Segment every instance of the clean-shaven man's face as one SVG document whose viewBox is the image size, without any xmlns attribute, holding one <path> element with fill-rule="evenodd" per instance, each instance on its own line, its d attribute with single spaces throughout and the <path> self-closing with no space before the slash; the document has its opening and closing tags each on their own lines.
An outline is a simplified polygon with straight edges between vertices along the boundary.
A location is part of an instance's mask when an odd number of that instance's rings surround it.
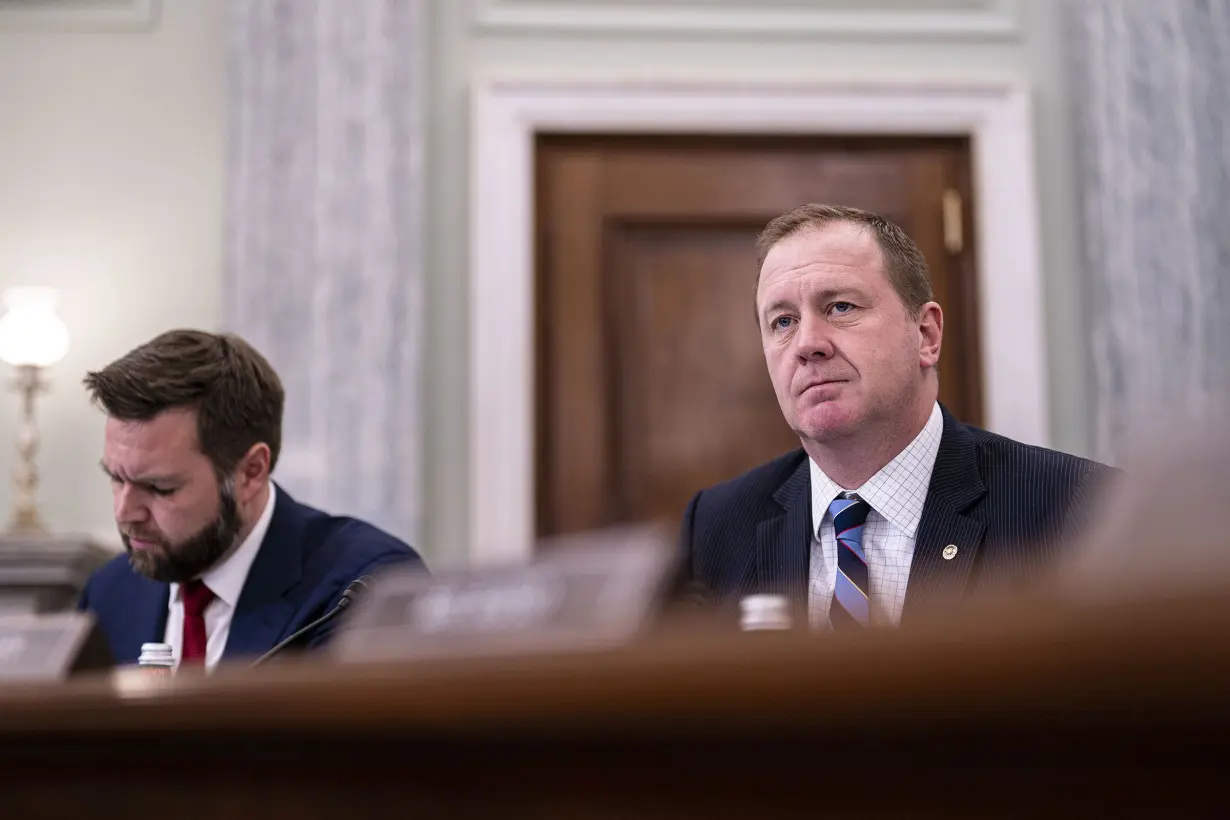
<svg viewBox="0 0 1230 820">
<path fill-rule="evenodd" d="M 819 228 L 806 228 L 776 244 L 766 255 L 760 273 L 756 303 L 763 348 L 770 376 L 785 420 L 802 439 L 823 443 L 836 441 L 878 421 L 890 421 L 913 414 L 925 385 L 927 370 L 938 362 L 942 319 L 939 306 L 931 301 L 913 318 L 886 275 L 881 251 L 870 229 L 841 221 Z"/>
</svg>

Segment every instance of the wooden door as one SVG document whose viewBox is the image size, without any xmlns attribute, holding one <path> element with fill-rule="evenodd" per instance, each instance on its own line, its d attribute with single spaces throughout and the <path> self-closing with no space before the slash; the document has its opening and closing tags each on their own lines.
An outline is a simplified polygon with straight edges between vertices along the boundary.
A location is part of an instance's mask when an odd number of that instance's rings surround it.
<svg viewBox="0 0 1230 820">
<path fill-rule="evenodd" d="M 804 202 L 843 204 L 878 212 L 901 226 L 916 241 L 930 264 L 935 293 L 946 318 L 941 361 L 941 401 L 960 418 L 976 425 L 981 419 L 975 281 L 969 222 L 969 148 L 966 140 L 953 138 L 767 138 L 755 137 L 542 135 L 536 144 L 537 356 L 537 527 L 541 537 L 655 519 L 677 523 L 691 495 L 800 445 L 783 420 L 766 370 L 755 318 L 755 235 L 776 215 Z"/>
</svg>

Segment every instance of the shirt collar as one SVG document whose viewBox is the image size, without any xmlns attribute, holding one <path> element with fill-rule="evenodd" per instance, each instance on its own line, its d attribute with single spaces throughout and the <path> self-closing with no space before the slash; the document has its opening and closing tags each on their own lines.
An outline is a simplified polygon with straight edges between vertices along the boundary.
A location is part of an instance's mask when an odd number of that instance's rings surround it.
<svg viewBox="0 0 1230 820">
<path fill-rule="evenodd" d="M 276 501 L 276 486 L 270 481 L 270 492 L 265 506 L 248 536 L 229 555 L 202 574 L 200 578 L 218 599 L 229 605 L 232 609 L 236 607 L 250 569 L 258 553 L 271 521 Z M 170 590 L 171 600 L 179 600 L 180 585 L 172 583 Z"/>
<path fill-rule="evenodd" d="M 943 416 L 937 401 L 922 431 L 892 460 L 860 487 L 851 491 L 867 502 L 875 511 L 908 537 L 914 538 L 920 522 L 943 431 Z M 812 501 L 812 521 L 818 539 L 820 526 L 832 501 L 846 491 L 830 479 L 813 461 L 809 459 Z"/>
</svg>

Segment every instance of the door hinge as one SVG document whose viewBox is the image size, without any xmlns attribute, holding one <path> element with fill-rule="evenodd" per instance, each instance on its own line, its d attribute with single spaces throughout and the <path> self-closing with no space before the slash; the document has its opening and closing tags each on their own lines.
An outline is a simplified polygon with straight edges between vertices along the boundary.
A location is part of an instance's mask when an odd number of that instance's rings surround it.
<svg viewBox="0 0 1230 820">
<path fill-rule="evenodd" d="M 958 254 L 962 252 L 964 247 L 963 226 L 963 211 L 961 194 L 953 189 L 945 189 L 942 195 L 943 228 L 945 249 L 952 254 Z"/>
</svg>

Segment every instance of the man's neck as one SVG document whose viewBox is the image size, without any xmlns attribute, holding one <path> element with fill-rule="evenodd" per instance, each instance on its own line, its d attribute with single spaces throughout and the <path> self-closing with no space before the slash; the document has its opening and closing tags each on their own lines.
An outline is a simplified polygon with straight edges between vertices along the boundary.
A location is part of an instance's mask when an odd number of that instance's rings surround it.
<svg viewBox="0 0 1230 820">
<path fill-rule="evenodd" d="M 251 534 L 269 502 L 270 494 L 270 485 L 267 481 L 263 488 L 249 502 L 246 509 L 241 511 L 241 518 L 243 522 L 239 530 L 236 540 L 236 546 L 243 543 Z"/>
<path fill-rule="evenodd" d="M 844 490 L 853 490 L 862 486 L 895 458 L 921 433 L 931 414 L 936 399 L 932 398 L 919 404 L 908 416 L 904 415 L 894 423 L 884 424 L 869 427 L 838 441 L 822 443 L 813 441 L 803 441 L 804 450 L 826 476 Z"/>
</svg>

